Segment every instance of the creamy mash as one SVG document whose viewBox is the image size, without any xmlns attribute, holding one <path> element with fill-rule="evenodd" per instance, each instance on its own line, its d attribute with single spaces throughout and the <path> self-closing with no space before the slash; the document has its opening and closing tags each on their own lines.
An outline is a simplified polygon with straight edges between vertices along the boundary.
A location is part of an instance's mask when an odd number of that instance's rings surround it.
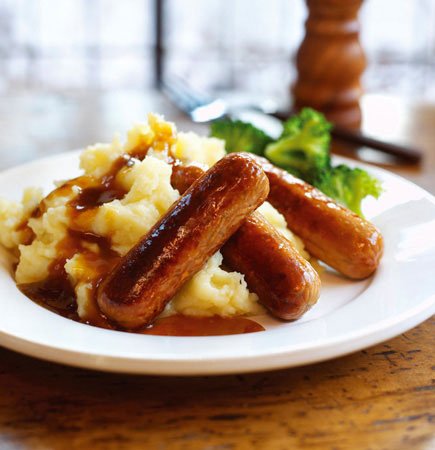
<svg viewBox="0 0 435 450">
<path fill-rule="evenodd" d="M 117 137 L 109 144 L 96 144 L 84 150 L 80 158 L 80 166 L 83 171 L 83 176 L 60 187 L 43 199 L 42 192 L 37 189 L 26 189 L 21 203 L 0 200 L 0 243 L 15 253 L 18 263 L 15 275 L 17 284 L 39 283 L 49 277 L 55 264 L 57 270 L 64 270 L 76 297 L 78 317 L 86 322 L 95 312 L 96 305 L 93 296 L 95 281 L 102 272 L 102 263 L 108 254 L 114 260 L 123 255 L 156 223 L 180 195 L 170 184 L 172 166 L 167 162 L 168 152 L 186 164 L 194 163 L 202 165 L 206 169 L 225 155 L 224 142 L 214 138 L 201 137 L 193 133 L 177 133 L 173 124 L 165 121 L 159 116 L 150 113 L 147 123 L 138 124 L 130 130 L 124 143 Z M 193 278 L 187 282 L 168 305 L 163 314 L 167 315 L 181 313 L 186 315 L 207 316 L 215 315 L 228 316 L 260 313 L 262 309 L 255 294 L 249 291 L 242 274 L 225 270 L 222 266 L 222 255 L 218 251 Z M 70 205 L 85 187 L 107 179 L 111 176 L 116 177 L 117 192 L 96 207 L 71 216 Z M 292 242 L 305 258 L 310 257 L 304 250 L 302 241 L 288 230 L 283 216 L 267 202 L 258 209 L 282 234 Z M 80 241 L 80 246 L 71 246 L 71 229 L 80 232 L 80 236 L 92 236 Z M 113 166 L 126 154 L 132 155 L 132 159 L 113 173 Z M 105 239 L 110 248 L 103 250 L 98 238 Z"/>
</svg>

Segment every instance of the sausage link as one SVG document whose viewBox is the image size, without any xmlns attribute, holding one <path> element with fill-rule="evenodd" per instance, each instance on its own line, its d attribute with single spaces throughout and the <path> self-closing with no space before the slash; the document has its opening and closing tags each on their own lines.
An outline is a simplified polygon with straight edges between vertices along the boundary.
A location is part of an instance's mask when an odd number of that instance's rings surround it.
<svg viewBox="0 0 435 450">
<path fill-rule="evenodd" d="M 199 178 L 206 172 L 203 169 L 197 166 L 193 165 L 183 166 L 178 160 L 172 161 L 171 185 L 176 189 L 182 194 Z"/>
<path fill-rule="evenodd" d="M 111 271 L 98 290 L 97 300 L 100 308 L 106 316 L 126 328 L 137 328 L 151 323 L 163 310 L 166 305 L 186 281 L 199 271 L 209 257 L 219 249 L 223 244 L 239 227 L 247 215 L 257 208 L 266 199 L 269 189 L 268 180 L 258 163 L 249 155 L 231 154 L 222 159 L 191 186 L 163 217 L 120 261 L 118 265 Z"/>
<path fill-rule="evenodd" d="M 273 165 L 263 157 L 256 157 L 269 179 L 270 189 L 268 200 L 285 218 L 290 229 L 302 238 L 308 251 L 317 258 L 323 261 L 343 274 L 354 279 L 362 279 L 371 275 L 377 268 L 383 252 L 383 239 L 381 233 L 374 225 L 328 197 L 312 186 Z"/>
<path fill-rule="evenodd" d="M 299 254 L 290 241 L 275 230 L 259 212 L 253 212 L 246 219 L 243 224 L 232 236 L 221 249 L 225 262 L 231 269 L 244 274 L 249 289 L 257 294 L 261 303 L 276 317 L 287 320 L 293 320 L 298 318 L 302 315 L 318 300 L 320 291 L 320 279 L 317 273 L 307 261 Z M 172 185 L 182 193 L 188 181 L 201 176 L 201 169 L 195 166 L 174 165 L 171 180 Z"/>
<path fill-rule="evenodd" d="M 248 287 L 258 295 L 260 302 L 270 310 L 273 315 L 285 320 L 293 320 L 300 317 L 317 302 L 320 292 L 320 279 L 317 273 L 308 262 L 297 252 L 292 243 L 273 228 L 261 214 L 254 212 L 247 218 L 243 224 L 221 249 L 225 262 L 235 270 L 244 274 Z"/>
</svg>

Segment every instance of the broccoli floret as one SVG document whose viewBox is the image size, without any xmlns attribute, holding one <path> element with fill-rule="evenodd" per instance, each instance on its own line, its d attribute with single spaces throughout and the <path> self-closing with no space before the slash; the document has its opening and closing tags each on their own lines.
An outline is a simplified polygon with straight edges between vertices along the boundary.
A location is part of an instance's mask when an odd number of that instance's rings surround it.
<svg viewBox="0 0 435 450">
<path fill-rule="evenodd" d="M 210 130 L 210 135 L 214 137 L 219 138 L 225 141 L 225 147 L 227 152 L 247 152 L 254 153 L 258 155 L 262 155 L 267 145 L 274 140 L 264 132 L 253 125 L 239 120 L 221 119 L 216 121 L 212 122 Z"/>
<path fill-rule="evenodd" d="M 379 181 L 364 170 L 343 165 L 332 167 L 329 152 L 331 125 L 321 113 L 309 108 L 304 108 L 299 114 L 292 117 L 283 124 L 283 131 L 279 139 L 275 141 L 265 133 L 251 124 L 237 120 L 223 119 L 213 122 L 211 126 L 211 135 L 225 140 L 225 147 L 228 152 L 239 152 L 244 151 L 266 156 L 271 162 L 315 186 L 327 195 L 343 204 L 362 217 L 361 204 L 363 199 L 369 195 L 378 198 L 382 190 Z"/>
<path fill-rule="evenodd" d="M 380 182 L 369 174 L 364 170 L 359 168 L 351 168 L 345 165 L 338 165 L 323 174 L 322 179 L 315 185 L 327 195 L 343 204 L 362 217 L 361 205 L 362 201 L 365 197 L 371 195 L 377 199 L 382 192 L 382 188 Z"/>
<path fill-rule="evenodd" d="M 330 134 L 331 125 L 321 113 L 309 108 L 304 108 L 299 114 L 292 117 L 283 124 L 284 128 L 281 137 L 275 142 L 268 145 L 265 151 L 265 156 L 273 163 L 280 167 L 284 168 L 295 175 L 312 184 L 321 178 L 323 171 L 330 169 L 330 158 L 329 154 Z"/>
</svg>

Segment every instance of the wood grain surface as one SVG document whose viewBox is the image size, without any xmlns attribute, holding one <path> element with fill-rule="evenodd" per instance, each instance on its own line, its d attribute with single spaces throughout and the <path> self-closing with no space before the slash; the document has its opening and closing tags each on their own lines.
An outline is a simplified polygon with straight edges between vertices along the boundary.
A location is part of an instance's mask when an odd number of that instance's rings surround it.
<svg viewBox="0 0 435 450">
<path fill-rule="evenodd" d="M 434 360 L 430 361 L 434 346 L 435 319 L 431 319 L 421 326 L 386 343 L 336 360 L 310 366 L 267 373 L 234 376 L 187 378 L 130 376 L 98 373 L 36 361 L 1 349 L 0 396 L 0 448 L 59 449 L 81 448 L 104 449 L 136 448 L 141 449 L 283 449 L 296 448 L 329 449 L 430 449 L 434 446 L 435 407 L 435 386 L 432 381 Z"/>
<path fill-rule="evenodd" d="M 212 450 L 253 449 L 402 449 L 427 450 L 435 448 L 435 318 L 387 342 L 342 358 L 309 366 L 259 374 L 213 377 L 157 377 L 108 374 L 65 367 L 32 359 L 0 348 L 0 450 L 33 449 L 203 449 Z M 33 119 L 31 103 L 9 97 L 8 104 L 15 115 L 15 119 L 0 106 L 0 124 L 10 132 L 0 138 L 0 166 L 4 167 L 25 158 L 40 156 L 51 149 L 73 148 L 85 136 L 87 142 L 106 139 L 110 130 L 121 128 L 132 119 L 121 107 L 119 119 L 102 114 L 101 108 L 108 104 L 107 99 L 84 102 L 83 97 L 70 94 L 66 101 L 68 113 L 63 115 L 58 103 L 50 101 L 46 108 L 53 108 L 51 114 Z M 427 157 L 421 167 L 387 166 L 435 193 L 435 106 L 411 103 L 373 96 L 363 101 L 363 111 L 374 120 L 368 121 L 365 130 L 381 136 L 412 142 L 423 147 Z M 179 119 L 165 102 L 142 97 L 143 105 L 130 113 L 137 117 L 139 108 L 165 111 L 168 117 Z M 41 128 L 39 142 L 31 133 L 36 122 Z M 24 130 L 11 122 L 23 120 L 26 115 L 29 119 Z M 125 100 L 131 104 L 142 98 L 138 94 Z M 71 127 L 63 134 L 59 132 L 59 123 Z M 85 125 L 82 117 L 98 118 Z M 34 149 L 25 156 L 19 149 Z M 110 105 L 125 101 L 119 98 Z M 185 130 L 190 126 L 181 122 Z M 54 110 L 59 112 L 54 120 Z"/>
</svg>

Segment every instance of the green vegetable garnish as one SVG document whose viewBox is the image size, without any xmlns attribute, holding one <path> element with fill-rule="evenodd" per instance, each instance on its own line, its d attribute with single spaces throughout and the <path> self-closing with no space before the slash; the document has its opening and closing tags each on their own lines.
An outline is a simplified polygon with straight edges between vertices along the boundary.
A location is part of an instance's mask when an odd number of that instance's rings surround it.
<svg viewBox="0 0 435 450">
<path fill-rule="evenodd" d="M 265 156 L 274 164 L 285 169 L 308 182 L 314 184 L 322 172 L 330 167 L 330 157 L 329 152 L 331 124 L 325 118 L 321 113 L 309 108 L 305 108 L 299 114 L 292 117 L 283 124 L 284 128 L 281 137 L 275 142 L 267 146 L 265 152 Z"/>
<path fill-rule="evenodd" d="M 364 198 L 370 195 L 376 198 L 381 194 L 382 188 L 378 180 L 362 169 L 349 167 L 343 164 L 333 167 L 330 160 L 330 131 L 332 126 L 321 113 L 309 108 L 303 108 L 299 114 L 292 117 L 283 124 L 283 131 L 280 137 L 275 141 L 265 133 L 251 124 L 238 120 L 224 119 L 213 122 L 211 126 L 211 136 L 225 140 L 225 147 L 228 152 L 250 152 L 267 157 L 273 164 L 284 169 L 316 187 L 332 198 L 343 204 L 362 217 L 361 203 Z"/>
<path fill-rule="evenodd" d="M 328 196 L 337 200 L 359 215 L 363 216 L 361 209 L 361 203 L 364 198 L 370 195 L 377 199 L 382 192 L 382 188 L 380 182 L 369 174 L 364 170 L 359 168 L 352 168 L 342 164 L 332 168 L 324 174 L 323 178 L 315 185 Z"/>
<path fill-rule="evenodd" d="M 225 147 L 227 152 L 247 152 L 254 153 L 258 155 L 262 155 L 267 145 L 274 140 L 265 133 L 265 132 L 248 123 L 239 120 L 222 119 L 212 122 L 210 132 L 211 136 L 219 138 L 225 141 Z"/>
</svg>

